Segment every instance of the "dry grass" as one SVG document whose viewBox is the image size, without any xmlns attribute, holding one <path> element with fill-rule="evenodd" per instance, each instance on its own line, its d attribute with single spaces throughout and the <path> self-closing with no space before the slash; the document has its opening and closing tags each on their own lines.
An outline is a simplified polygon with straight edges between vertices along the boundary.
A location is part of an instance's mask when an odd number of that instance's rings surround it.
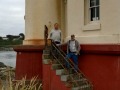
<svg viewBox="0 0 120 90">
<path fill-rule="evenodd" d="M 33 77 L 29 82 L 25 82 L 27 81 L 26 78 L 27 77 L 23 78 L 22 80 L 16 82 L 14 86 L 14 89 L 17 90 L 42 90 L 42 84 L 37 81 L 37 77 Z M 13 89 L 12 88 L 12 90 L 13 90 Z"/>
<path fill-rule="evenodd" d="M 14 76 L 14 71 L 16 71 L 12 68 L 8 67 L 2 70 L 0 70 L 1 73 L 2 71 L 2 76 L 1 74 L 2 77 L 0 79 L 0 90 L 42 90 L 42 83 L 39 82 L 36 75 L 35 77 L 34 77 L 29 81 L 26 80 L 26 77 L 23 77 L 22 80 L 20 80 L 13 82 Z"/>
</svg>

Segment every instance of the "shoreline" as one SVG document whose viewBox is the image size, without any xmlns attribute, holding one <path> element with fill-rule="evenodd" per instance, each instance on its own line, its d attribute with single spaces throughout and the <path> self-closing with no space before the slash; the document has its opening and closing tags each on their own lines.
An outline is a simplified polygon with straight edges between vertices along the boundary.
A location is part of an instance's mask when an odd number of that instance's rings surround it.
<svg viewBox="0 0 120 90">
<path fill-rule="evenodd" d="M 6 49 L 3 49 L 5 50 L 0 50 L 0 62 L 2 62 L 6 65 L 14 67 L 16 67 L 16 53 L 13 49 L 13 51 L 9 49 L 10 50 Z"/>
<path fill-rule="evenodd" d="M 14 51 L 13 48 L 14 47 L 0 47 L 0 51 Z"/>
</svg>

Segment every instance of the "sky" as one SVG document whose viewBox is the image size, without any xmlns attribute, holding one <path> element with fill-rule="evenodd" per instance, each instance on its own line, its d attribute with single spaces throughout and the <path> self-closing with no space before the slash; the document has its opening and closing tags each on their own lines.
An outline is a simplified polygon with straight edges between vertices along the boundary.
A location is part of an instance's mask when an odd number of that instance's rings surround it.
<svg viewBox="0 0 120 90">
<path fill-rule="evenodd" d="M 5 36 L 9 34 L 10 35 L 19 35 L 19 33 L 24 33 L 25 31 L 25 23 L 24 19 L 25 11 L 25 0 L 0 0 L 0 36 Z"/>
</svg>

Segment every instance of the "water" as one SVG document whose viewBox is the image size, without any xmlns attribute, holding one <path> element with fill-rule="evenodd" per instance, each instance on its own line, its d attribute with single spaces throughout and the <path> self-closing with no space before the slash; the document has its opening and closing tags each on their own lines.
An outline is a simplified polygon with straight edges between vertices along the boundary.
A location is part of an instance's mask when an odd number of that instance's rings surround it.
<svg viewBox="0 0 120 90">
<path fill-rule="evenodd" d="M 6 65 L 14 67 L 16 66 L 16 52 L 14 51 L 0 51 L 0 62 L 2 62 Z"/>
</svg>

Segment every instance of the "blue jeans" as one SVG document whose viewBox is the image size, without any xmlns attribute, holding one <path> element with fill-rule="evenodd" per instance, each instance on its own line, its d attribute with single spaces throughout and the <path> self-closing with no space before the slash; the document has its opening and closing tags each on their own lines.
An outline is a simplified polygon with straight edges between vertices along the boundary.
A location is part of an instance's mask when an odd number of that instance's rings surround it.
<svg viewBox="0 0 120 90">
<path fill-rule="evenodd" d="M 68 53 L 67 56 L 68 59 L 72 59 L 72 60 L 74 64 L 74 67 L 77 71 L 78 69 L 78 55 L 75 55 L 75 53 Z M 66 67 L 69 68 L 70 68 L 70 66 L 68 62 L 66 62 Z"/>
</svg>

